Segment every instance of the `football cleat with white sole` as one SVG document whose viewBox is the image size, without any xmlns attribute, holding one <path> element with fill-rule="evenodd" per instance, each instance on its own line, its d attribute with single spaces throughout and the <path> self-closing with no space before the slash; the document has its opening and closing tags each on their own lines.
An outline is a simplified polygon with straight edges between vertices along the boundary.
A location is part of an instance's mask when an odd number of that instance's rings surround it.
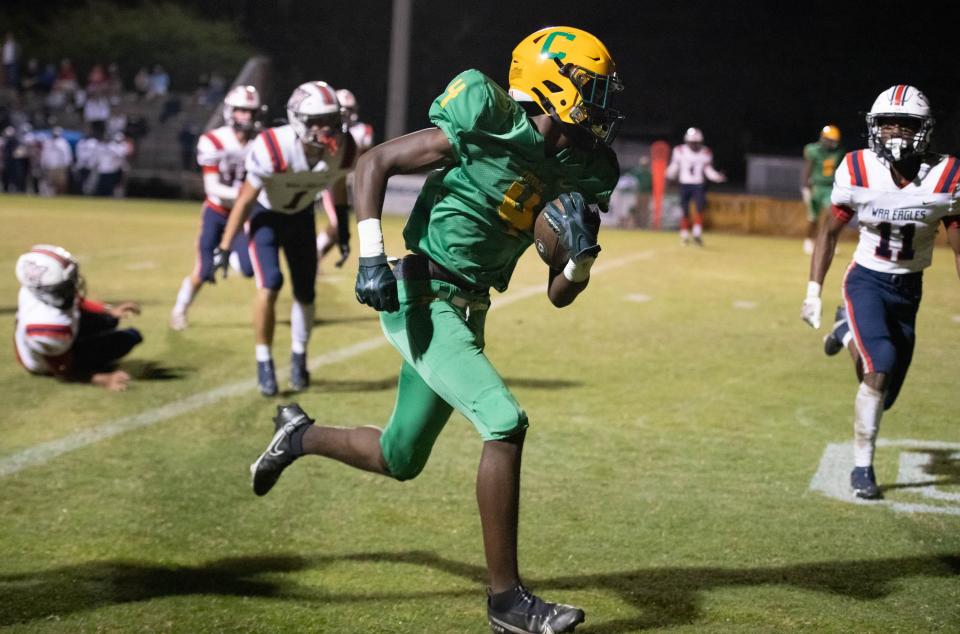
<svg viewBox="0 0 960 634">
<path fill-rule="evenodd" d="M 824 337 L 824 351 L 827 356 L 835 356 L 844 346 L 843 339 L 850 330 L 847 313 L 843 306 L 838 306 L 835 315 L 835 321 L 831 331 Z"/>
<path fill-rule="evenodd" d="M 312 424 L 313 420 L 309 418 L 297 403 L 277 407 L 277 414 L 273 419 L 276 431 L 267 448 L 250 467 L 252 478 L 253 491 L 258 496 L 262 496 L 269 492 L 278 480 L 284 469 L 297 459 L 301 454 L 295 453 L 290 438 L 303 427 Z"/>
<path fill-rule="evenodd" d="M 851 487 L 856 497 L 867 499 L 878 499 L 882 497 L 881 492 L 876 482 L 874 471 L 872 466 L 868 467 L 855 467 L 851 473 Z"/>
<path fill-rule="evenodd" d="M 278 392 L 278 388 L 273 360 L 267 361 L 257 361 L 257 374 L 258 388 L 263 396 L 275 396 Z"/>
<path fill-rule="evenodd" d="M 545 602 L 522 586 L 515 587 L 516 601 L 506 610 L 494 610 L 492 596 L 488 597 L 488 621 L 493 634 L 556 634 L 573 632 L 576 626 L 585 620 L 584 610 L 568 605 Z"/>
</svg>

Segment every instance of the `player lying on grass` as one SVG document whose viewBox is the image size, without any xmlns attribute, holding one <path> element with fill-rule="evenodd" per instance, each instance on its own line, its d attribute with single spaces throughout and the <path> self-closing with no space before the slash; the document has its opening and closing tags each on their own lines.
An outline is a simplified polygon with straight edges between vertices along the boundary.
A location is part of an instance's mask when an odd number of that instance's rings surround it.
<svg viewBox="0 0 960 634">
<path fill-rule="evenodd" d="M 134 302 L 125 301 L 113 306 L 93 301 L 83 296 L 83 282 L 77 261 L 62 247 L 40 244 L 19 257 L 16 266 L 16 274 L 20 285 L 15 336 L 15 351 L 19 362 L 30 374 L 49 375 L 68 380 L 86 381 L 113 391 L 126 390 L 130 377 L 126 372 L 114 368 L 114 363 L 142 341 L 141 333 L 135 328 L 117 329 L 119 319 L 140 313 L 139 305 Z"/>
</svg>

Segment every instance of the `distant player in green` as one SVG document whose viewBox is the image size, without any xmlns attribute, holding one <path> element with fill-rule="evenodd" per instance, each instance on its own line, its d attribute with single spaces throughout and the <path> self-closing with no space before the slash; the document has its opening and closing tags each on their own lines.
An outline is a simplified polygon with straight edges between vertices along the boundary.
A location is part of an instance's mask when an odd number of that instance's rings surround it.
<svg viewBox="0 0 960 634">
<path fill-rule="evenodd" d="M 806 237 L 804 241 L 804 252 L 809 255 L 813 252 L 814 240 L 818 230 L 818 221 L 822 211 L 830 208 L 830 197 L 833 185 L 835 168 L 839 165 L 845 154 L 844 150 L 839 145 L 841 137 L 839 127 L 832 125 L 827 125 L 822 128 L 819 140 L 804 147 L 804 167 L 801 192 L 807 207 L 808 224 Z"/>
<path fill-rule="evenodd" d="M 568 633 L 584 620 L 584 611 L 568 605 L 544 602 L 522 586 L 516 559 L 521 454 L 528 418 L 484 353 L 484 327 L 490 288 L 505 291 L 519 257 L 532 243 L 536 214 L 549 213 L 571 258 L 563 270 L 549 270 L 548 297 L 556 307 L 567 306 L 586 288 L 598 251 L 599 209 L 605 210 L 620 173 L 616 158 L 609 146 L 623 117 L 610 108 L 610 97 L 621 89 L 612 58 L 603 44 L 591 34 L 573 27 L 543 28 L 522 41 L 513 52 L 509 93 L 475 69 L 460 73 L 433 103 L 428 114 L 435 126 L 374 147 L 360 159 L 354 177 L 361 260 L 355 288 L 358 300 L 380 311 L 382 330 L 403 357 L 395 409 L 385 428 L 316 426 L 296 404 L 278 408 L 276 434 L 267 449 L 252 466 L 254 492 L 262 496 L 273 486 L 283 469 L 302 454 L 316 454 L 401 480 L 413 479 L 424 467 L 434 443 L 455 408 L 470 420 L 484 440 L 476 487 L 489 574 L 488 619 L 494 632 Z M 384 249 L 379 217 L 387 180 L 391 175 L 432 170 L 403 231 L 409 254 L 391 271 Z"/>
</svg>

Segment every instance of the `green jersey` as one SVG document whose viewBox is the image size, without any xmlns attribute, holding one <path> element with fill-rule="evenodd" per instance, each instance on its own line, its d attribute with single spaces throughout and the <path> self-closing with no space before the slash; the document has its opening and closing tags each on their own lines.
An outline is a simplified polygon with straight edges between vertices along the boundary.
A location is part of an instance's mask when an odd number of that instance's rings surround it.
<svg viewBox="0 0 960 634">
<path fill-rule="evenodd" d="M 620 175 L 615 153 L 605 145 L 593 150 L 570 147 L 547 156 L 544 140 L 521 106 L 493 81 L 475 69 L 459 74 L 433 103 L 428 116 L 446 135 L 454 151 L 452 164 L 428 177 L 404 230 L 405 245 L 413 252 L 424 254 L 471 284 L 505 291 L 517 261 L 532 241 L 534 220 L 545 204 L 565 192 L 579 191 L 587 202 L 605 209 Z"/>
<path fill-rule="evenodd" d="M 826 149 L 818 142 L 813 142 L 805 146 L 803 155 L 805 159 L 811 162 L 811 180 L 813 186 L 822 187 L 832 187 L 834 179 L 834 171 L 845 155 L 845 151 L 841 148 L 830 150 Z"/>
</svg>

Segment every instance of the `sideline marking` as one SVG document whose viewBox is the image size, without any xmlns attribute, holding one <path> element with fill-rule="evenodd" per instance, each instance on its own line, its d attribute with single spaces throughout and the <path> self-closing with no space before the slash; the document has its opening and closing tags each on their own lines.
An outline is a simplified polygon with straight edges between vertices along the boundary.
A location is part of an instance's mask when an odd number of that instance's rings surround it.
<svg viewBox="0 0 960 634">
<path fill-rule="evenodd" d="M 923 472 L 932 457 L 925 451 L 934 450 L 953 451 L 952 457 L 960 455 L 960 443 L 930 440 L 900 439 L 896 440 L 878 439 L 877 448 L 887 447 L 902 448 L 896 485 L 898 494 L 915 494 L 931 499 L 952 502 L 952 504 L 929 504 L 886 500 L 865 500 L 854 496 L 849 485 L 849 475 L 852 463 L 853 441 L 828 444 L 823 454 L 817 471 L 810 482 L 809 489 L 846 503 L 887 507 L 897 512 L 960 515 L 960 494 L 938 491 L 936 477 Z"/>
<path fill-rule="evenodd" d="M 757 306 L 757 302 L 748 300 L 737 300 L 732 303 L 732 307 L 737 309 L 746 310 L 754 310 Z"/>
<path fill-rule="evenodd" d="M 631 302 L 642 303 L 650 301 L 653 299 L 651 296 L 644 294 L 639 293 L 635 294 L 630 294 L 625 296 L 626 300 Z"/>
<path fill-rule="evenodd" d="M 152 409 L 104 423 L 49 441 L 30 447 L 13 454 L 0 458 L 0 477 L 5 477 L 29 467 L 44 464 L 61 455 L 138 428 L 147 427 L 213 404 L 223 399 L 238 396 L 256 389 L 256 381 L 244 380 L 228 384 Z M 311 370 L 343 361 L 389 344 L 382 334 L 310 359 L 308 365 Z M 508 295 L 493 297 L 492 305 L 498 307 L 509 305 L 535 295 L 546 293 L 546 284 L 536 286 L 520 287 Z M 624 266 L 636 260 L 649 258 L 653 252 L 639 252 L 592 268 L 594 272 L 603 272 Z M 277 371 L 278 382 L 286 379 L 287 371 Z"/>
</svg>

